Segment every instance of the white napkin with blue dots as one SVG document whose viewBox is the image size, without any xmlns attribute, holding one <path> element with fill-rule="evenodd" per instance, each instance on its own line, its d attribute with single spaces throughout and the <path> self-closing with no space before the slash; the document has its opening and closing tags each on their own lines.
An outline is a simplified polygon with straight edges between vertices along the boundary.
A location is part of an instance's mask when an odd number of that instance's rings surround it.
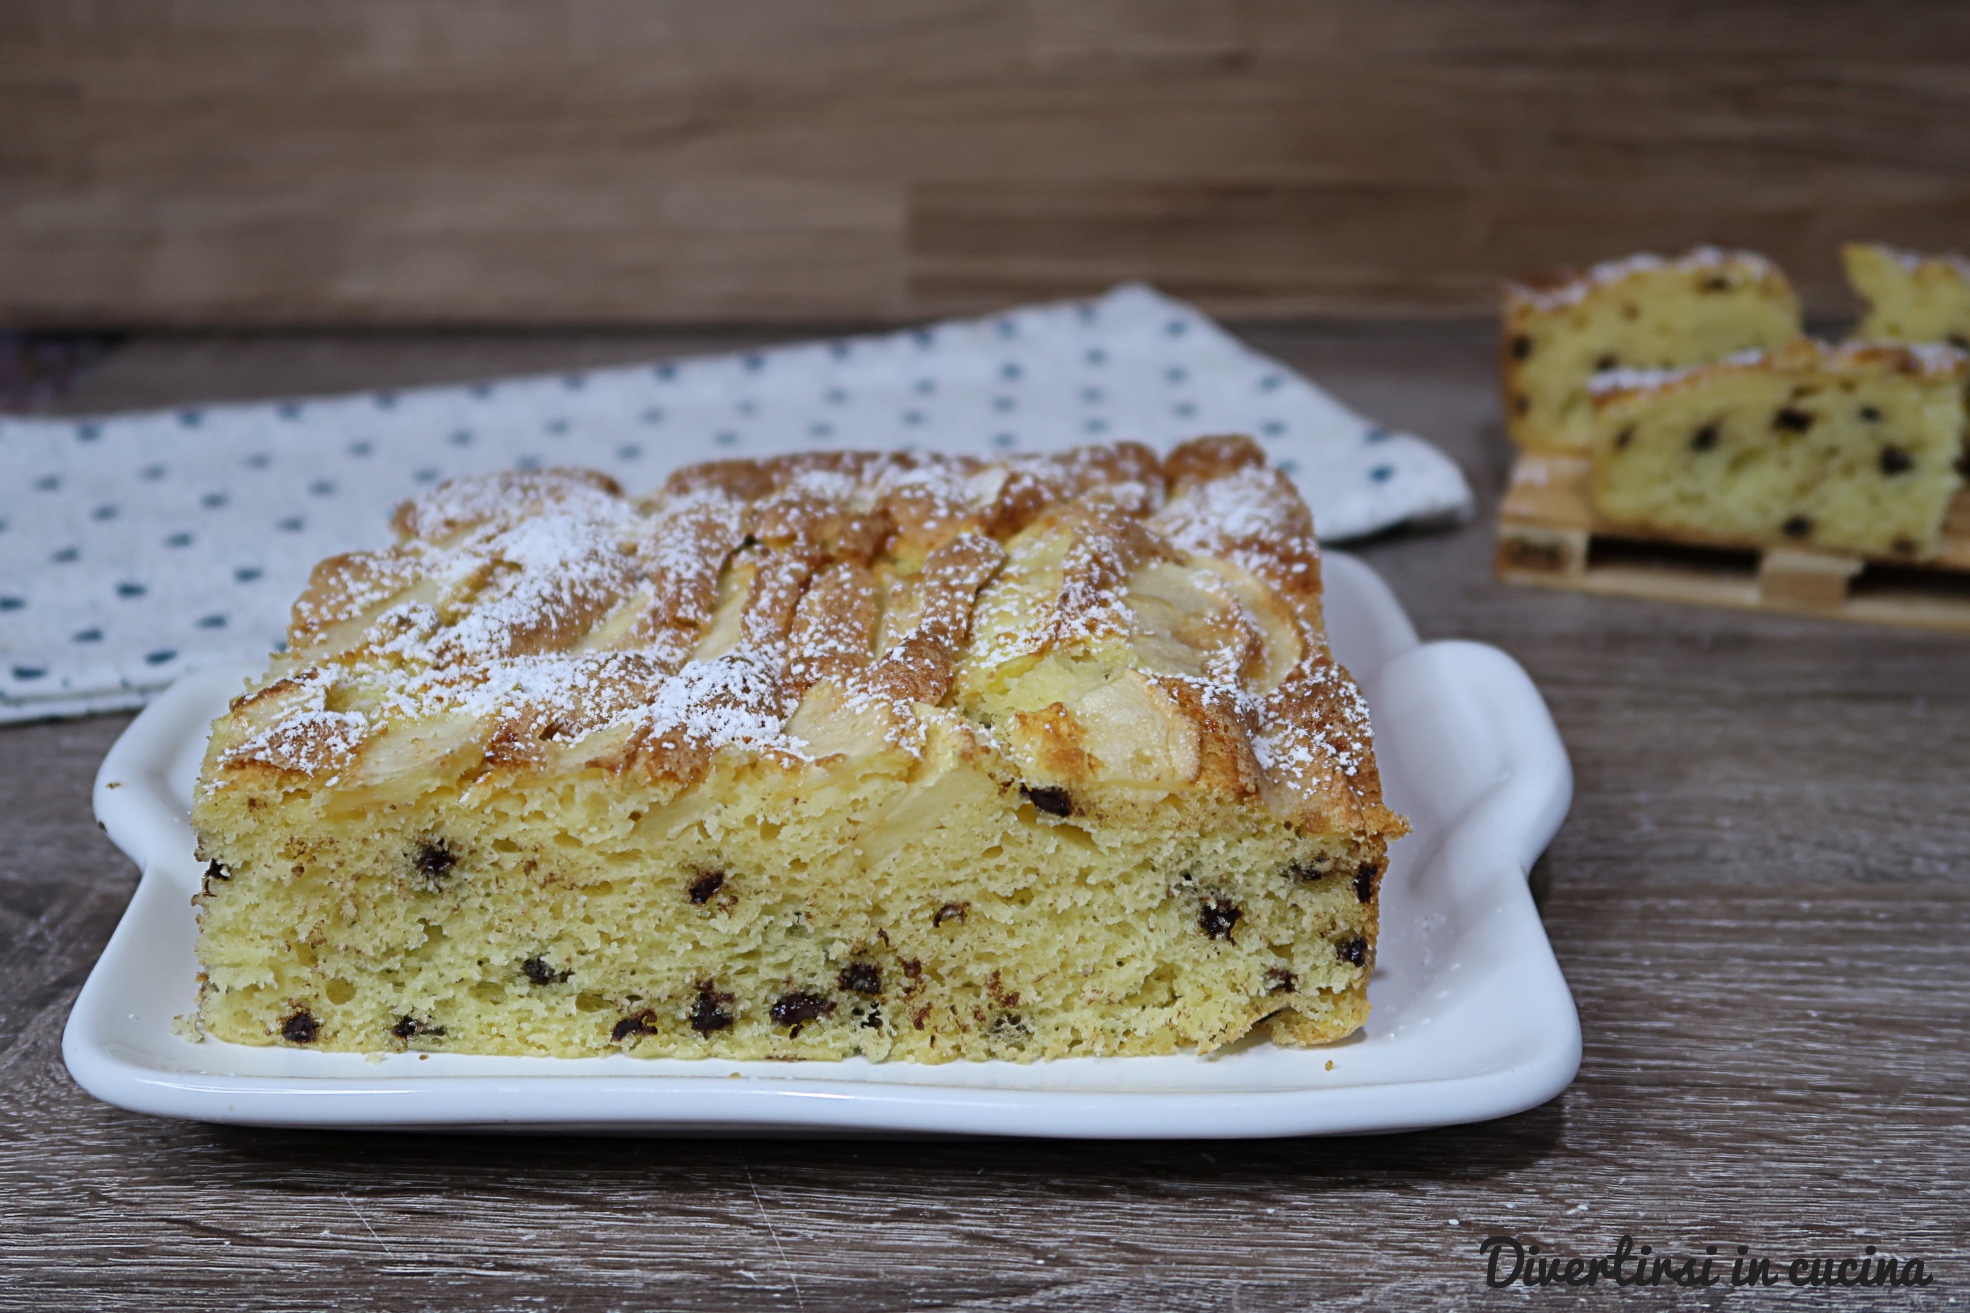
<svg viewBox="0 0 1970 1313">
<path fill-rule="evenodd" d="M 319 558 L 388 544 L 390 508 L 445 478 L 517 467 L 578 466 L 604 469 L 632 493 L 653 489 L 671 469 L 701 460 L 811 449 L 923 447 L 962 453 L 1043 452 L 1128 437 L 1162 447 L 1201 434 L 1252 433 L 1299 483 L 1325 541 L 1345 540 L 1412 520 L 1466 517 L 1472 498 L 1458 466 L 1427 443 L 1360 418 L 1310 382 L 1242 345 L 1194 308 L 1133 284 L 1091 301 L 1041 306 L 899 333 L 650 365 L 391 392 L 64 420 L 0 419 L 0 723 L 136 707 L 184 673 L 215 663 L 258 658 L 281 643 L 290 606 Z"/>
</svg>

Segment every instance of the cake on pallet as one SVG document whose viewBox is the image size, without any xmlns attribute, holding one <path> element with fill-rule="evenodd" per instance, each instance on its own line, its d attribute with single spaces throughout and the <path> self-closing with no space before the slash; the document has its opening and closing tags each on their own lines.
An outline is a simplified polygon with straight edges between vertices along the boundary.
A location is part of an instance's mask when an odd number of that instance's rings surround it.
<svg viewBox="0 0 1970 1313">
<path fill-rule="evenodd" d="M 642 502 L 582 471 L 509 474 L 446 485 L 398 511 L 396 546 L 324 561 L 295 607 L 287 649 L 214 726 L 192 813 L 207 876 L 199 902 L 202 1027 L 221 1040 L 354 1051 L 941 1060 L 1208 1051 L 1254 1033 L 1291 1045 L 1334 1041 L 1363 1024 L 1387 844 L 1406 827 L 1383 803 L 1364 702 L 1323 636 L 1319 555 L 1306 506 L 1251 441 L 1225 438 L 1182 445 L 1166 458 L 1132 443 L 996 461 L 909 454 L 825 454 L 691 467 Z"/>
<path fill-rule="evenodd" d="M 1515 443 L 1530 449 L 1583 451 L 1589 446 L 1595 418 L 1588 383 L 1598 371 L 1683 367 L 1718 360 L 1741 350 L 1777 347 L 1802 335 L 1799 303 L 1782 271 L 1758 255 L 1700 247 L 1674 260 L 1643 254 L 1598 265 L 1581 274 L 1507 286 L 1500 357 L 1507 427 Z"/>
<path fill-rule="evenodd" d="M 1877 244 L 1845 245 L 1843 255 L 1848 282 L 1865 304 L 1865 314 L 1853 334 L 1858 339 L 1901 343 L 1944 342 L 1970 351 L 1970 262 L 1958 256 L 1925 256 Z"/>
<path fill-rule="evenodd" d="M 1593 383 L 1594 421 L 1589 492 L 1595 513 L 1608 521 L 1671 537 L 1743 546 L 1779 545 L 1915 562 L 1936 554 L 1950 502 L 1960 484 L 1970 355 L 1946 346 L 1849 344 L 1835 347 L 1803 340 L 1774 351 L 1747 353 L 1721 363 L 1674 371 L 1605 373 Z"/>
</svg>

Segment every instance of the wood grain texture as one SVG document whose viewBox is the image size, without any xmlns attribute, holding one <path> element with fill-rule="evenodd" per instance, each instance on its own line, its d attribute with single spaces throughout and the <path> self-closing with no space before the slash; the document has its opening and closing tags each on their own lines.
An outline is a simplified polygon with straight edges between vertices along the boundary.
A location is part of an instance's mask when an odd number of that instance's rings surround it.
<svg viewBox="0 0 1970 1313">
<path fill-rule="evenodd" d="M 1970 244 L 1970 9 L 1952 0 L 1856 8 L 1830 0 L 1754 0 L 1725 6 L 1514 0 L 1371 6 L 1334 1 L 850 0 L 815 6 L 788 0 L 349 0 L 330 6 L 263 6 L 240 0 L 15 0 L 0 14 L 0 321 L 20 326 L 494 324 L 893 321 L 1149 279 L 1222 313 L 1488 313 L 1499 277 L 1636 250 L 1719 240 L 1767 250 L 1799 275 L 1813 310 L 1845 312 L 1835 244 L 1862 236 L 1933 248 Z"/>
<path fill-rule="evenodd" d="M 1464 1309 L 1525 1306 L 1525 1291 L 1485 1291 L 1476 1242 L 1502 1229 L 1570 1253 L 1603 1254 L 1622 1233 L 1682 1253 L 1745 1242 L 1763 1254 L 1858 1254 L 1863 1244 L 1925 1259 L 1941 1282 L 1923 1297 L 1856 1290 L 1802 1302 L 1790 1288 L 1762 1293 L 1775 1307 L 1940 1308 L 1969 1281 L 1970 957 L 1970 823 L 1961 782 L 1970 774 L 1970 639 L 1503 587 L 1491 580 L 1493 514 L 1511 455 L 1496 418 L 1490 337 L 1471 327 L 1272 329 L 1247 335 L 1371 413 L 1435 438 L 1467 467 L 1487 507 L 1484 519 L 1453 533 L 1388 537 L 1360 549 L 1396 588 L 1426 637 L 1467 636 L 1501 644 L 1528 666 L 1554 709 L 1579 775 L 1576 805 L 1533 878 L 1547 927 L 1580 1005 L 1587 1048 L 1579 1081 L 1547 1107 L 1486 1125 L 1380 1138 L 1234 1143 L 1119 1144 L 494 1138 L 255 1131 L 148 1120 L 96 1104 L 69 1082 L 56 1047 L 66 1010 L 134 885 L 134 873 L 88 820 L 88 784 L 123 717 L 0 730 L 0 1192 L 0 1309 L 683 1309 Z M 469 376 L 473 365 L 549 369 L 661 354 L 681 338 L 181 340 L 137 343 L 85 379 L 69 410 Z M 1610 1307 L 1616 1292 L 1539 1290 L 1531 1302 L 1553 1309 Z M 1656 1291 L 1641 1307 L 1714 1308 L 1723 1292 Z"/>
</svg>

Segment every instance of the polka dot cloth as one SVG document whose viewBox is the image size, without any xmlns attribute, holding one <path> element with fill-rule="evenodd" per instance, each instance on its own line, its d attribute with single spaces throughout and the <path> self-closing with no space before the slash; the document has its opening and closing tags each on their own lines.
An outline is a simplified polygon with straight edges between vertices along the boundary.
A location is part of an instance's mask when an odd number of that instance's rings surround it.
<svg viewBox="0 0 1970 1313">
<path fill-rule="evenodd" d="M 65 420 L 0 420 L 0 722 L 133 707 L 192 668 L 259 656 L 281 640 L 289 605 L 321 557 L 388 543 L 387 514 L 396 503 L 449 477 L 504 469 L 570 465 L 605 469 L 632 492 L 653 488 L 671 468 L 706 459 L 825 449 L 922 447 L 969 453 L 1040 452 L 1129 437 L 1163 446 L 1201 433 L 1253 433 L 1297 480 L 1327 541 L 1348 539 L 1413 519 L 1468 514 L 1471 495 L 1456 465 L 1420 439 L 1375 427 L 1281 365 L 1247 349 L 1194 309 L 1138 285 L 1090 301 L 1045 306 L 894 334 L 654 365 L 393 392 Z"/>
</svg>

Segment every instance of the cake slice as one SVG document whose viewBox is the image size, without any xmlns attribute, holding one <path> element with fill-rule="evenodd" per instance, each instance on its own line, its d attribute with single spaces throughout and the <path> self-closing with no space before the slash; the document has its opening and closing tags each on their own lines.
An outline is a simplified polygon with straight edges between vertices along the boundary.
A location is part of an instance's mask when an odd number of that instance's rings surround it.
<svg viewBox="0 0 1970 1313">
<path fill-rule="evenodd" d="M 395 547 L 323 561 L 295 608 L 287 649 L 214 725 L 192 812 L 207 877 L 199 899 L 202 1026 L 221 1040 L 333 1050 L 935 1060 L 1208 1051 L 1257 1031 L 1287 1045 L 1338 1040 L 1363 1024 L 1387 842 L 1406 828 L 1383 804 L 1364 703 L 1323 637 L 1319 559 L 1309 514 L 1289 483 L 1247 439 L 1210 439 L 1159 456 L 1131 443 L 994 462 L 929 455 L 826 454 L 692 467 L 640 502 L 587 472 L 509 474 L 446 485 L 398 511 Z"/>
<path fill-rule="evenodd" d="M 1970 262 L 1958 256 L 1923 256 L 1882 245 L 1854 243 L 1842 248 L 1848 283 L 1865 304 L 1865 314 L 1853 334 L 1858 339 L 1899 343 L 1944 342 L 1970 351 Z"/>
<path fill-rule="evenodd" d="M 1596 372 L 1621 368 L 1675 368 L 1718 360 L 1741 350 L 1776 347 L 1802 336 L 1799 303 L 1782 271 L 1759 255 L 1700 247 L 1674 260 L 1643 254 L 1597 265 L 1584 273 L 1506 287 L 1501 348 L 1504 401 L 1508 431 L 1519 446 L 1547 450 L 1586 450 L 1594 426 L 1588 382 Z"/>
<path fill-rule="evenodd" d="M 1918 560 L 1936 553 L 1948 505 L 1960 484 L 1970 355 L 1946 346 L 1826 345 L 1804 340 L 1779 350 L 1680 371 L 1606 374 L 1597 378 L 1589 496 L 1604 519 L 1678 537 L 1754 546 L 1783 544 L 1893 559 Z"/>
</svg>

